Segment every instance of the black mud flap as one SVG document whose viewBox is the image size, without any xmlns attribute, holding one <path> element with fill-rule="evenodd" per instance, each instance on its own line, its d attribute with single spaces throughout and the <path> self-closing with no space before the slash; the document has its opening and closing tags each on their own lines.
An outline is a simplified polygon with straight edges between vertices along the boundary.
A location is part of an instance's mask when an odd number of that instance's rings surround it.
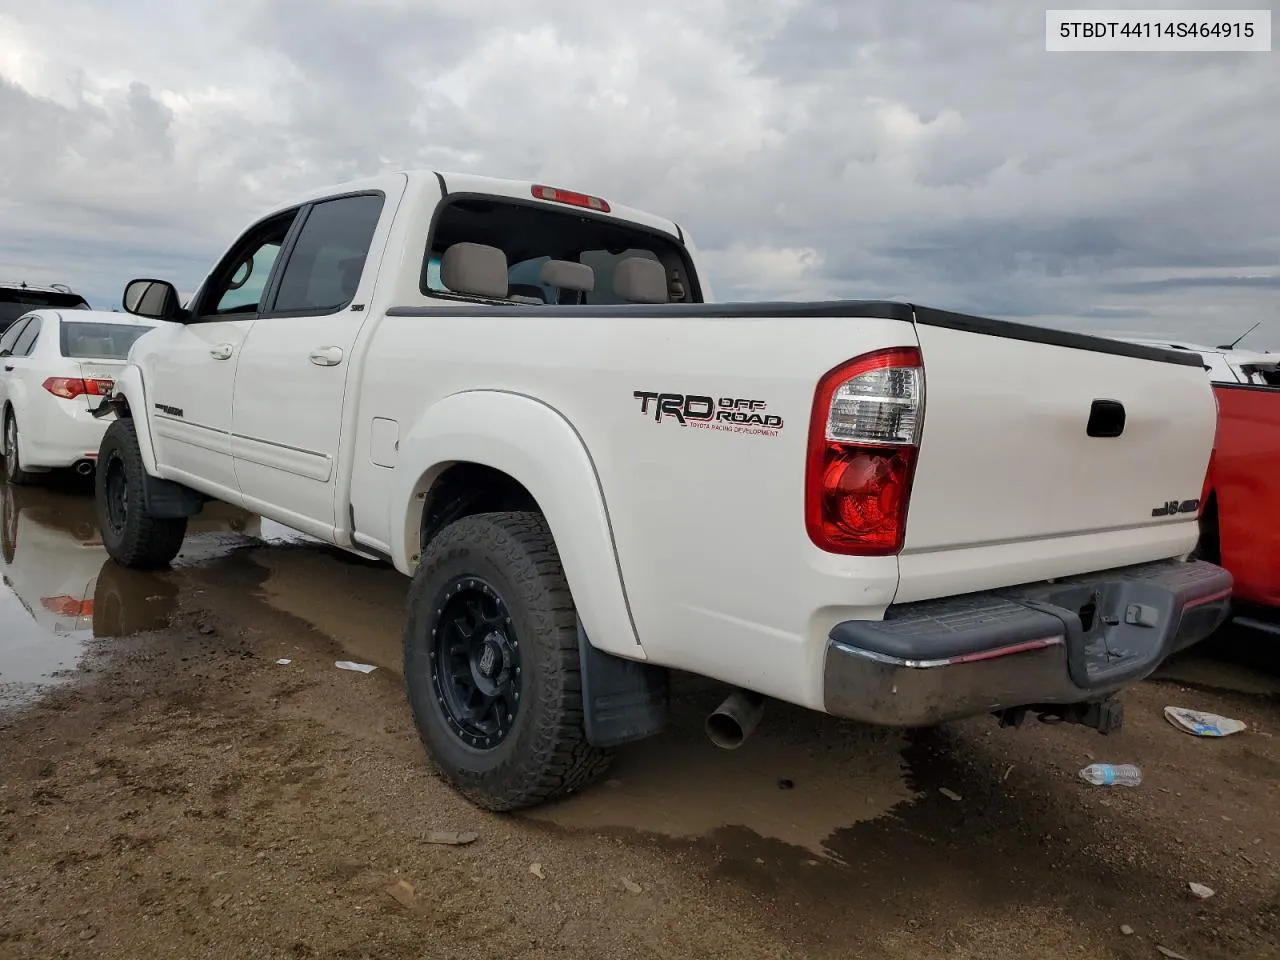
<svg viewBox="0 0 1280 960">
<path fill-rule="evenodd" d="M 580 660 L 585 732 L 592 746 L 605 748 L 639 740 L 657 734 L 665 727 L 669 714 L 669 674 L 666 668 L 614 656 L 591 646 L 580 620 L 577 627 Z"/>
<path fill-rule="evenodd" d="M 158 519 L 172 519 L 198 515 L 202 510 L 206 499 L 204 495 L 190 488 L 176 482 L 154 477 L 144 472 L 144 498 L 146 511 L 151 516 Z"/>
</svg>

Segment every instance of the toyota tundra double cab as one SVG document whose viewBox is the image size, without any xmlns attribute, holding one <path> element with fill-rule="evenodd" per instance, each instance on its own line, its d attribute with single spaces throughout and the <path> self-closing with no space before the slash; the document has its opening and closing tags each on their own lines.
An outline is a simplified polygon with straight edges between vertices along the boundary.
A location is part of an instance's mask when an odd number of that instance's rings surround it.
<svg viewBox="0 0 1280 960">
<path fill-rule="evenodd" d="M 1186 559 L 1197 542 L 1198 502 L 1214 435 L 1215 401 L 1195 355 L 888 301 L 714 303 L 689 233 L 677 223 L 591 195 L 532 183 L 415 170 L 324 189 L 268 212 L 237 238 L 184 307 L 170 282 L 142 278 L 126 286 L 125 309 L 163 322 L 138 340 L 103 407 L 116 412 L 100 447 L 95 489 L 106 550 L 124 566 L 161 568 L 177 554 L 188 521 L 209 498 L 232 503 L 358 554 L 381 558 L 412 579 L 404 631 L 404 679 L 417 726 L 434 767 L 463 794 L 492 811 L 531 806 L 582 788 L 602 772 L 617 745 L 656 733 L 667 720 L 669 671 L 690 672 L 730 684 L 734 692 L 707 722 L 714 741 L 732 748 L 752 731 L 766 697 L 880 725 L 926 725 L 989 712 L 1012 724 L 1031 714 L 1113 730 L 1121 717 L 1114 695 L 1224 620 L 1233 581 L 1218 565 Z"/>
</svg>

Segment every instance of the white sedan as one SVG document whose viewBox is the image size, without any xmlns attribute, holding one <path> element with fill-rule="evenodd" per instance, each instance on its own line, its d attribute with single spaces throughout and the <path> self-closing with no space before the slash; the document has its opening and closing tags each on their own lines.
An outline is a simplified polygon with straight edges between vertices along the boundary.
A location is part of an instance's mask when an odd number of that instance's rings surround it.
<svg viewBox="0 0 1280 960">
<path fill-rule="evenodd" d="M 111 418 L 95 419 L 90 412 L 110 390 L 117 372 L 124 366 L 131 346 L 140 336 L 155 326 L 155 322 L 124 313 L 42 309 L 29 312 L 11 324 L 0 339 L 0 453 L 4 457 L 7 479 L 15 484 L 31 483 L 37 474 L 71 466 L 84 475 L 93 471 L 102 434 Z"/>
</svg>

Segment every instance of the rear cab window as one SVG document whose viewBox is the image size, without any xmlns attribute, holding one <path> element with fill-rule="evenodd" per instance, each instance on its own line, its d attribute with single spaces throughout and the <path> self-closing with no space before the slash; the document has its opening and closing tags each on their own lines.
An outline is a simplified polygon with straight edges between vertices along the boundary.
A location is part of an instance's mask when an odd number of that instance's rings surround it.
<svg viewBox="0 0 1280 960">
<path fill-rule="evenodd" d="M 420 283 L 421 292 L 429 296 L 540 304 L 605 305 L 641 302 L 702 303 L 700 287 L 687 251 L 673 236 L 617 217 L 497 196 L 464 195 L 446 199 L 436 216 Z M 499 249 L 505 257 L 507 272 L 506 297 L 491 289 L 485 296 L 448 286 L 444 260 L 451 246 L 464 243 Z M 636 298 L 634 283 L 623 282 L 623 274 L 634 274 L 633 264 L 619 273 L 619 265 L 634 258 L 654 264 L 654 270 L 640 271 L 650 277 L 665 275 L 665 295 Z M 566 279 L 566 287 L 553 282 L 559 276 L 592 276 L 591 289 L 582 289 L 582 282 Z M 550 260 L 589 267 L 591 272 L 545 268 Z M 647 289 L 661 291 L 661 281 Z"/>
<path fill-rule="evenodd" d="M 139 324 L 124 324 L 84 321 L 71 321 L 64 319 L 60 326 L 60 353 L 65 358 L 81 360 L 126 360 L 130 349 L 135 341 L 153 328 L 149 325 Z"/>
</svg>

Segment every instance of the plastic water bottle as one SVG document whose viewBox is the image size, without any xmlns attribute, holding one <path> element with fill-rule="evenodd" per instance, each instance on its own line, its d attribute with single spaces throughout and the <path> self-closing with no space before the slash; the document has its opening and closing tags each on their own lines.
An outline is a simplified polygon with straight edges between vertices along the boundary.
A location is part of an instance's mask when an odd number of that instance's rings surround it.
<svg viewBox="0 0 1280 960">
<path fill-rule="evenodd" d="M 1136 786 L 1140 784 L 1142 779 L 1142 773 L 1138 766 L 1130 764 L 1121 764 L 1117 765 L 1094 763 L 1081 770 L 1080 777 L 1087 782 L 1096 785 L 1105 785 Z"/>
</svg>

